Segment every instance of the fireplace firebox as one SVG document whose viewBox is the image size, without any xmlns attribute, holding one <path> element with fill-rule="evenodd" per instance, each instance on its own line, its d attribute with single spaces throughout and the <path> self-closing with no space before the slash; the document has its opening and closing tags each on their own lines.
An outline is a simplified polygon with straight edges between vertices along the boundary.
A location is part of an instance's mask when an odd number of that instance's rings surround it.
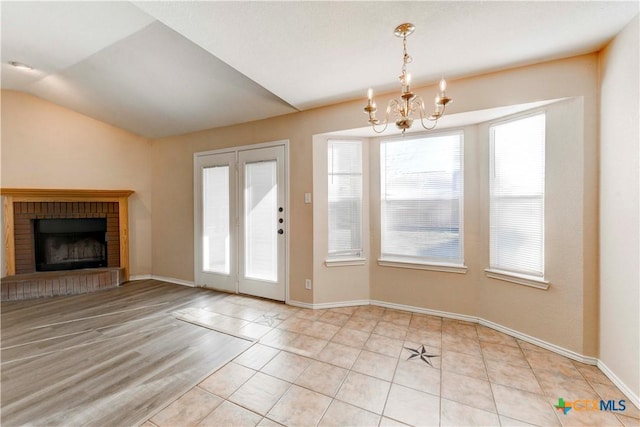
<svg viewBox="0 0 640 427">
<path fill-rule="evenodd" d="M 35 257 L 36 271 L 52 271 L 107 267 L 107 218 L 67 218 L 65 219 L 34 219 Z"/>
</svg>

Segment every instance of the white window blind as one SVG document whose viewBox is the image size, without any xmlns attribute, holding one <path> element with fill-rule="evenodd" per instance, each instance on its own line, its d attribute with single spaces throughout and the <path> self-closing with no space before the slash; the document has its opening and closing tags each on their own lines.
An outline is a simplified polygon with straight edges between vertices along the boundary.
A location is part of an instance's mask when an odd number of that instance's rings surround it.
<svg viewBox="0 0 640 427">
<path fill-rule="evenodd" d="M 490 268 L 510 272 L 538 277 L 544 277 L 544 207 L 545 185 L 545 114 L 536 115 L 491 126 L 490 220 Z"/>
<path fill-rule="evenodd" d="M 427 263 L 463 264 L 462 233 L 463 171 L 463 133 L 452 134 L 388 141 L 382 142 L 380 147 L 381 171 L 381 260 Z"/>
<path fill-rule="evenodd" d="M 230 258 L 229 197 L 229 166 L 206 167 L 202 169 L 203 230 L 202 231 L 202 267 L 204 271 L 229 275 L 230 271 Z"/>
<path fill-rule="evenodd" d="M 276 160 L 269 160 L 245 164 L 244 216 L 245 232 L 245 274 L 247 278 L 274 282 L 278 281 L 277 218 L 278 207 L 277 186 L 277 169 L 278 165 Z"/>
<path fill-rule="evenodd" d="M 345 258 L 357 258 L 362 256 L 362 198 L 363 190 L 362 161 L 362 141 L 352 141 L 328 140 L 328 259 Z"/>
</svg>

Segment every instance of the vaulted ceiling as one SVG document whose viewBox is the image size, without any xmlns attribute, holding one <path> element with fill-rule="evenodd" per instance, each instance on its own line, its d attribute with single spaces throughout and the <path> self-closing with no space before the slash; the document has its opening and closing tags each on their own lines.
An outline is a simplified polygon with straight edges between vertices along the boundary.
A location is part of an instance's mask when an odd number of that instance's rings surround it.
<svg viewBox="0 0 640 427">
<path fill-rule="evenodd" d="M 315 2 L 216 2 L 146 1 L 132 2 L 1 2 L 1 88 L 23 91 L 97 119 L 150 138 L 174 135 L 260 119 L 364 97 L 369 86 L 380 92 L 396 90 L 402 55 L 402 42 L 392 34 L 399 23 L 412 22 L 417 30 L 408 38 L 408 48 L 415 61 L 409 65 L 414 86 L 435 83 L 443 75 L 451 79 L 596 51 L 614 37 L 639 11 L 639 2 L 590 1 L 564 2 L 513 1 Z M 10 60 L 28 64 L 34 70 L 22 70 L 9 65 Z"/>
</svg>

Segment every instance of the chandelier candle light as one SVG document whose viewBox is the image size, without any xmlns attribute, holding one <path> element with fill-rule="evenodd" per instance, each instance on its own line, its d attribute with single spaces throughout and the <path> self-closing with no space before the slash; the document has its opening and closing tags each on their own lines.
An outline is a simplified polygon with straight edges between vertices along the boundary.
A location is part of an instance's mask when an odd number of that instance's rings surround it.
<svg viewBox="0 0 640 427">
<path fill-rule="evenodd" d="M 413 125 L 414 117 L 414 113 L 418 112 L 420 116 L 420 122 L 425 129 L 431 130 L 436 127 L 438 119 L 444 115 L 447 104 L 453 100 L 445 95 L 447 86 L 446 81 L 442 78 L 439 84 L 440 93 L 435 98 L 435 111 L 430 115 L 426 115 L 424 102 L 420 96 L 413 93 L 410 89 L 411 76 L 407 71 L 407 64 L 412 62 L 412 58 L 407 52 L 407 36 L 411 35 L 415 30 L 415 26 L 410 23 L 405 23 L 396 27 L 394 33 L 398 37 L 402 37 L 403 41 L 403 63 L 401 73 L 399 77 L 401 84 L 401 93 L 400 98 L 390 100 L 387 107 L 384 123 L 384 127 L 380 130 L 376 129 L 376 125 L 380 124 L 380 120 L 376 118 L 376 104 L 373 98 L 373 92 L 370 87 L 368 91 L 368 102 L 363 111 L 369 115 L 368 121 L 372 126 L 373 130 L 377 133 L 381 133 L 385 131 L 387 127 L 391 111 L 393 110 L 397 128 L 402 130 L 402 134 Z M 425 121 L 430 124 L 431 125 L 425 125 Z"/>
</svg>

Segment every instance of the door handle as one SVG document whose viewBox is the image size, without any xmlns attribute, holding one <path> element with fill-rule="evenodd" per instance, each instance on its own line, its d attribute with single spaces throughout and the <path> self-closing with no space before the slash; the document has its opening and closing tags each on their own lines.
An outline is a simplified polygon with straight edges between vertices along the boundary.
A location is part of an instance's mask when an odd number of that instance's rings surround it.
<svg viewBox="0 0 640 427">
<path fill-rule="evenodd" d="M 284 230 L 283 229 L 279 229 L 278 232 L 278 234 L 282 234 L 280 235 L 284 234 Z"/>
</svg>

